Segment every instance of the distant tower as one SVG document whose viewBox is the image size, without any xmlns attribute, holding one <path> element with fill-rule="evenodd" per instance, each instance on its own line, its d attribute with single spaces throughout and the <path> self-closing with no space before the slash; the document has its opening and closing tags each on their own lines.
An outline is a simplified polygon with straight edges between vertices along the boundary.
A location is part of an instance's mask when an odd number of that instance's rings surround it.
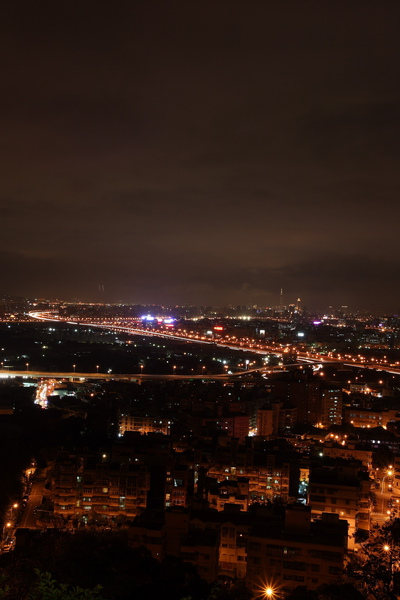
<svg viewBox="0 0 400 600">
<path fill-rule="evenodd" d="M 281 309 L 283 305 L 283 291 L 282 287 L 280 291 L 280 294 L 279 305 Z"/>
<path fill-rule="evenodd" d="M 297 307 L 296 307 L 298 312 L 300 312 L 301 308 L 301 300 L 299 297 L 297 300 Z"/>
</svg>

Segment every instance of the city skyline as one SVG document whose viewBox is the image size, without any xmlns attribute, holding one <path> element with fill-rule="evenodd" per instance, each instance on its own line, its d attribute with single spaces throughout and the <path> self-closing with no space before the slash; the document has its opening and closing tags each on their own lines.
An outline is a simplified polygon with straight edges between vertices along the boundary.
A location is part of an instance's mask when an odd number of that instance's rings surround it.
<svg viewBox="0 0 400 600">
<path fill-rule="evenodd" d="M 374 2 L 341 6 L 241 3 L 161 4 L 120 2 L 117 7 L 72 1 L 65 5 L 23 3 L 6 8 L 2 26 L 3 74 L 4 92 L 0 100 L 3 137 L 0 256 L 2 267 L 2 292 L 30 297 L 78 298 L 83 301 L 168 304 L 277 306 L 281 287 L 287 299 L 313 309 L 346 305 L 351 309 L 394 312 L 400 310 L 398 173 L 399 85 L 396 74 L 400 47 L 397 29 L 399 7 L 389 3 L 379 10 Z"/>
</svg>

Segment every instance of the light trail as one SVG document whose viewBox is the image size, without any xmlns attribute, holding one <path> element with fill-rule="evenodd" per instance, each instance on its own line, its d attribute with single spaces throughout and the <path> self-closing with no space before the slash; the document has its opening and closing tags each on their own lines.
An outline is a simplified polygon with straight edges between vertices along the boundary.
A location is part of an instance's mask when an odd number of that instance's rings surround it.
<svg viewBox="0 0 400 600">
<path fill-rule="evenodd" d="M 190 342 L 227 348 L 231 350 L 242 351 L 260 355 L 267 356 L 272 354 L 281 357 L 285 354 L 285 348 L 278 349 L 274 347 L 254 348 L 252 343 L 246 347 L 242 341 L 237 344 L 225 343 L 219 340 L 212 340 L 200 339 L 191 335 L 184 336 L 171 333 L 154 331 L 124 325 L 110 324 L 105 324 L 93 322 L 85 323 L 78 321 L 65 320 L 61 319 L 57 316 L 35 311 L 27 314 L 32 318 L 43 321 L 48 321 L 66 323 L 80 326 L 101 328 L 116 332 L 123 332 L 132 335 L 140 335 L 150 337 L 157 337 L 179 341 Z M 378 363 L 374 364 L 354 361 L 350 362 L 346 361 L 341 358 L 331 357 L 319 355 L 314 357 L 310 357 L 307 352 L 297 352 L 296 360 L 300 363 L 317 364 L 328 364 L 339 365 L 376 371 L 380 371 L 396 375 L 400 374 L 400 367 L 394 367 L 390 365 L 386 368 L 382 365 Z M 261 367 L 253 371 L 269 371 L 268 367 Z M 249 371 L 244 371 L 240 373 L 251 372 Z"/>
</svg>

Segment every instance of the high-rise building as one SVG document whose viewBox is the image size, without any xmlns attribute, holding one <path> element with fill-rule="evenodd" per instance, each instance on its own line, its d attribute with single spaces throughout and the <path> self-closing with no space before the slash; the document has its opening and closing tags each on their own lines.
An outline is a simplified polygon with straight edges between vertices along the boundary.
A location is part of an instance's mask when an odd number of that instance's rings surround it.
<svg viewBox="0 0 400 600">
<path fill-rule="evenodd" d="M 321 417 L 320 422 L 324 427 L 328 427 L 331 425 L 340 425 L 342 421 L 342 391 L 338 388 L 332 385 L 326 384 L 327 385 L 321 385 L 320 395 L 321 393 Z"/>
</svg>

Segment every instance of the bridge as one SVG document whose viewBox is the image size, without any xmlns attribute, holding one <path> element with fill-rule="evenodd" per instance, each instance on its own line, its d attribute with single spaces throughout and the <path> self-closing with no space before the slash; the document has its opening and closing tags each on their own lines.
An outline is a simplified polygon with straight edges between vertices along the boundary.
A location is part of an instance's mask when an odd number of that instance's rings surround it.
<svg viewBox="0 0 400 600">
<path fill-rule="evenodd" d="M 98 381 L 111 380 L 140 381 L 145 380 L 201 380 L 205 381 L 210 380 L 228 380 L 248 377 L 257 374 L 265 375 L 274 372 L 285 371 L 289 367 L 296 365 L 290 365 L 253 368 L 246 370 L 228 373 L 216 374 L 161 374 L 139 373 L 129 373 L 121 374 L 108 371 L 104 373 L 98 372 L 77 372 L 73 371 L 65 372 L 26 370 L 20 370 L 0 369 L 0 378 L 13 378 L 18 377 L 30 379 L 55 379 L 78 380 L 100 380 Z M 297 366 L 301 366 L 298 362 Z"/>
</svg>

